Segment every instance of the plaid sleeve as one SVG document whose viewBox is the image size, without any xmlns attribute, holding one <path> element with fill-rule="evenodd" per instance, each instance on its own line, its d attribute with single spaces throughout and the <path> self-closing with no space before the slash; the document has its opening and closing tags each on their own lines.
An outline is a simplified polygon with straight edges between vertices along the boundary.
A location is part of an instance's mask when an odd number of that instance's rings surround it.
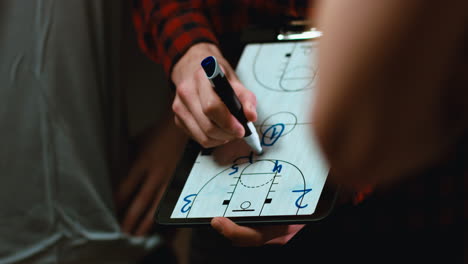
<svg viewBox="0 0 468 264">
<path fill-rule="evenodd" d="M 310 1 L 306 0 L 291 0 L 283 1 L 261 0 L 240 1 L 236 0 L 133 0 L 133 20 L 138 37 L 139 44 L 143 51 L 153 60 L 163 65 L 166 73 L 170 75 L 172 68 L 175 64 L 192 45 L 202 42 L 218 44 L 217 36 L 230 32 L 239 32 L 250 23 L 265 23 L 270 25 L 286 17 L 303 18 L 307 15 Z"/>
<path fill-rule="evenodd" d="M 193 45 L 197 43 L 204 42 L 218 44 L 217 39 L 211 28 L 210 24 L 203 12 L 203 5 L 205 1 L 171 0 L 133 0 L 133 11 L 132 16 L 138 38 L 139 45 L 146 54 L 153 60 L 163 65 L 165 72 L 169 75 L 174 65 L 187 50 Z M 210 1 L 214 3 L 219 3 L 222 1 Z"/>
</svg>

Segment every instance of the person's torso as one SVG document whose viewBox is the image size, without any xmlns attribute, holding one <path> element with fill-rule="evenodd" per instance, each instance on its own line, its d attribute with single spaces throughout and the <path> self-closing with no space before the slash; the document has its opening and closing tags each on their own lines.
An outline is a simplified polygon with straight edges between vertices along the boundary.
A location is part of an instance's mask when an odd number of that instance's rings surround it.
<svg viewBox="0 0 468 264">
<path fill-rule="evenodd" d="M 115 172 L 122 172 L 126 169 L 117 170 L 121 155 L 122 137 L 119 110 L 121 98 L 117 78 L 121 6 L 120 1 L 72 0 L 63 1 L 51 0 L 8 0 L 0 2 L 0 123 L 2 134 L 0 138 L 0 198 L 3 202 L 0 206 L 0 263 L 85 263 L 112 261 L 123 263 L 134 260 L 156 241 L 143 239 L 136 240 L 122 234 L 114 212 L 112 195 L 111 180 Z M 119 257 L 115 256 L 114 250 L 120 252 Z"/>
</svg>

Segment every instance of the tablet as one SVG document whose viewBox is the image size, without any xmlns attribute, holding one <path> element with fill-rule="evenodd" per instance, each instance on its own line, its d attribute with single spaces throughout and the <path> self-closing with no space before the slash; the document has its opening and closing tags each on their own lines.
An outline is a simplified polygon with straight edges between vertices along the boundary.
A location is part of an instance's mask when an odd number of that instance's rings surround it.
<svg viewBox="0 0 468 264">
<path fill-rule="evenodd" d="M 311 110 L 314 104 L 316 76 L 316 55 L 318 44 L 313 41 L 296 42 L 250 44 L 245 47 L 236 70 L 238 76 L 245 86 L 255 93 L 258 103 L 257 108 L 258 118 L 254 124 L 260 137 L 264 153 L 260 156 L 255 154 L 242 139 L 237 140 L 215 149 L 205 150 L 194 142 L 190 142 L 156 213 L 156 220 L 159 224 L 182 226 L 209 224 L 212 218 L 218 216 L 227 217 L 239 224 L 285 224 L 304 223 L 321 220 L 331 212 L 338 193 L 337 188 L 327 182 L 329 169 L 315 139 L 312 127 Z"/>
</svg>

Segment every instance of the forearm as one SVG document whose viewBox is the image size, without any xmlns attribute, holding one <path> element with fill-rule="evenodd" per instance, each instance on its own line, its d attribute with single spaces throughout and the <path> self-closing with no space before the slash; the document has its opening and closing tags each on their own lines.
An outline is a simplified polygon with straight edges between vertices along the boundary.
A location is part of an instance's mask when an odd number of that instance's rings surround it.
<svg viewBox="0 0 468 264">
<path fill-rule="evenodd" d="M 188 1 L 154 0 L 155 1 L 136 0 L 136 4 L 133 9 L 133 20 L 137 33 L 140 46 L 145 53 L 152 59 L 157 62 L 162 64 L 166 73 L 170 74 L 175 64 L 192 45 L 204 42 L 217 44 L 217 40 L 209 22 L 204 13 L 204 6 L 198 1 Z"/>
<path fill-rule="evenodd" d="M 202 0 L 198 1 L 188 0 L 134 0 L 133 13 L 133 18 L 140 45 L 145 53 L 154 60 L 163 64 L 166 73 L 170 74 L 174 66 L 190 47 L 197 43 L 209 43 L 218 44 L 217 37 L 222 34 L 238 33 L 249 24 L 261 24 L 272 25 L 291 17 L 304 18 L 310 9 L 306 1 L 278 1 L 264 0 L 250 1 Z"/>
</svg>

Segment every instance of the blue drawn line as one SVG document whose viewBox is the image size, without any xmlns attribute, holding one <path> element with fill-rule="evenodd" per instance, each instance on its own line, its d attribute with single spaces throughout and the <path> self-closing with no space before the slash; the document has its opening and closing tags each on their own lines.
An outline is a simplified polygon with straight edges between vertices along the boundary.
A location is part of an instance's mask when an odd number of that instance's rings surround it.
<svg viewBox="0 0 468 264">
<path fill-rule="evenodd" d="M 238 172 L 239 169 L 238 164 L 234 164 L 231 166 L 231 170 L 232 169 L 234 170 L 228 174 L 231 175 L 232 175 Z"/>
<path fill-rule="evenodd" d="M 276 142 L 281 136 L 285 129 L 285 125 L 283 123 L 279 123 L 269 127 L 263 134 L 262 137 L 262 145 L 267 146 L 273 146 Z M 266 139 L 272 140 L 269 143 L 265 142 L 265 138 Z M 272 135 L 268 136 L 267 136 L 270 131 Z"/>
<path fill-rule="evenodd" d="M 282 165 L 280 165 L 278 160 L 276 160 L 275 163 L 274 167 L 272 171 L 274 172 L 281 173 L 282 167 Z"/>
<path fill-rule="evenodd" d="M 300 209 L 304 208 L 308 206 L 308 204 L 304 205 L 301 205 L 302 200 L 304 196 L 312 190 L 311 187 L 310 189 L 298 190 L 294 190 L 291 192 L 300 192 L 298 193 L 302 192 L 302 193 L 298 198 L 295 203 L 296 207 L 298 207 Z"/>
<path fill-rule="evenodd" d="M 193 201 L 188 199 L 191 197 L 194 197 L 198 195 L 196 194 L 189 194 L 191 195 L 187 195 L 183 200 L 187 203 L 181 208 L 181 212 L 184 213 L 188 212 L 191 208 L 191 206 L 189 206 L 192 202 Z M 188 209 L 187 207 L 188 205 Z"/>
</svg>

